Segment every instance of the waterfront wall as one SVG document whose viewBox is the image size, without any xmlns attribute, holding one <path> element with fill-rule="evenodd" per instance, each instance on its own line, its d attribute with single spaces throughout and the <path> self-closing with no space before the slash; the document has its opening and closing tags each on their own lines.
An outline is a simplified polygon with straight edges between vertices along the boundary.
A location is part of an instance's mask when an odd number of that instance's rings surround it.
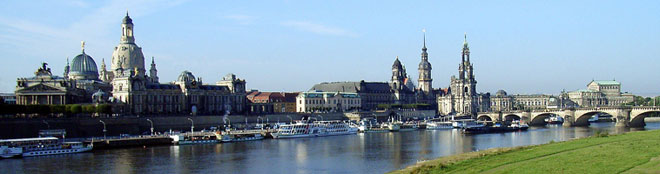
<svg viewBox="0 0 660 174">
<path fill-rule="evenodd" d="M 209 130 L 210 127 L 222 127 L 222 125 L 230 123 L 234 127 L 240 128 L 245 127 L 246 117 L 248 124 L 254 124 L 260 122 L 266 122 L 275 123 L 279 121 L 284 123 L 292 120 L 299 120 L 304 116 L 310 116 L 319 120 L 348 120 L 355 117 L 354 113 L 291 113 L 289 114 L 275 114 L 258 116 L 254 115 L 245 116 L 243 115 L 233 115 L 227 116 L 227 123 L 223 121 L 225 117 L 220 115 L 210 116 L 191 116 L 187 115 L 175 116 L 149 117 L 127 117 L 105 118 L 4 118 L 0 119 L 0 139 L 32 137 L 37 137 L 39 130 L 48 129 L 65 129 L 67 133 L 67 138 L 90 137 L 99 137 L 103 136 L 103 124 L 98 120 L 103 120 L 106 124 L 107 136 L 118 136 L 121 134 L 139 135 L 150 132 L 150 123 L 146 119 L 152 120 L 154 125 L 154 131 L 159 132 L 163 132 L 171 130 L 176 131 L 190 131 L 191 126 L 191 122 L 188 118 L 193 119 L 195 132 L 204 129 Z M 422 117 L 422 115 L 432 116 L 435 111 L 388 111 L 362 112 L 357 115 L 378 115 L 386 119 L 388 115 L 397 115 L 395 113 L 402 115 L 404 120 L 410 117 Z"/>
</svg>

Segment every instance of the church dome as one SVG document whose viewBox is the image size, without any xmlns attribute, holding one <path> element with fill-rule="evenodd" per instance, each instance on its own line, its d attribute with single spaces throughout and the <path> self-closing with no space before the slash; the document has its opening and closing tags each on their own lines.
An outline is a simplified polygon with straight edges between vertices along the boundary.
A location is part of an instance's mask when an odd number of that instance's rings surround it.
<svg viewBox="0 0 660 174">
<path fill-rule="evenodd" d="M 132 20 L 128 15 L 128 13 L 123 19 L 122 23 L 125 24 L 132 24 Z"/>
<path fill-rule="evenodd" d="M 73 60 L 71 64 L 69 76 L 72 78 L 77 79 L 89 80 L 98 79 L 98 73 L 97 66 L 95 62 L 92 57 L 88 55 L 83 51 L 83 53 L 76 56 Z"/>
<path fill-rule="evenodd" d="M 507 96 L 507 93 L 503 90 L 499 90 L 496 92 L 496 96 L 498 97 Z"/>
<path fill-rule="evenodd" d="M 183 71 L 179 76 L 177 81 L 181 82 L 185 82 L 189 83 L 190 82 L 195 81 L 195 77 L 191 72 L 187 71 Z"/>
<path fill-rule="evenodd" d="M 430 62 L 426 61 L 422 61 L 421 63 L 420 61 L 419 68 L 420 69 L 430 69 L 432 68 Z"/>
<path fill-rule="evenodd" d="M 393 69 L 403 69 L 402 66 L 401 62 L 399 61 L 398 56 L 397 56 L 396 60 L 395 60 L 393 65 L 392 68 Z"/>
</svg>

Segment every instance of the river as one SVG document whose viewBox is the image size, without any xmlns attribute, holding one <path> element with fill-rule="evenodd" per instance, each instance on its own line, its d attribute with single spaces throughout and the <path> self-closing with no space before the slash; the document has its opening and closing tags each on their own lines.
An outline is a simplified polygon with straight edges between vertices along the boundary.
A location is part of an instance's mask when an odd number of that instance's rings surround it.
<svg viewBox="0 0 660 174">
<path fill-rule="evenodd" d="M 382 133 L 371 133 L 343 136 L 291 139 L 268 139 L 260 141 L 205 145 L 165 146 L 108 150 L 99 150 L 87 153 L 0 160 L 0 168 L 11 173 L 157 173 L 315 173 L 382 173 L 403 168 L 416 162 L 450 155 L 499 147 L 507 147 L 540 144 L 556 141 L 563 141 L 575 138 L 590 136 L 598 132 L 619 133 L 640 130 L 660 129 L 660 123 L 647 123 L 646 129 L 616 128 L 613 123 L 595 123 L 587 127 L 565 127 L 554 125 L 539 127 L 531 127 L 529 131 L 491 134 L 465 135 L 456 130 L 443 130 Z"/>
</svg>

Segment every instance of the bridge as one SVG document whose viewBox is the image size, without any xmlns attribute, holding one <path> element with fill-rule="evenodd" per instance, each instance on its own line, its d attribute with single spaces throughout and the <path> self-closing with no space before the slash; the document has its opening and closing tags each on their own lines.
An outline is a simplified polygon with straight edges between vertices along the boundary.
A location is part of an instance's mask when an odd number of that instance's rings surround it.
<svg viewBox="0 0 660 174">
<path fill-rule="evenodd" d="M 660 113 L 660 107 L 656 106 L 618 106 L 616 107 L 606 107 L 584 108 L 549 109 L 535 110 L 504 111 L 500 112 L 481 112 L 477 114 L 477 119 L 481 120 L 498 121 L 514 120 L 519 119 L 533 125 L 545 124 L 545 119 L 553 115 L 561 116 L 564 120 L 564 126 L 588 126 L 589 124 L 588 119 L 596 114 L 603 113 L 611 115 L 616 122 L 616 126 L 631 127 L 644 127 L 645 125 L 644 118 L 652 113 Z"/>
</svg>

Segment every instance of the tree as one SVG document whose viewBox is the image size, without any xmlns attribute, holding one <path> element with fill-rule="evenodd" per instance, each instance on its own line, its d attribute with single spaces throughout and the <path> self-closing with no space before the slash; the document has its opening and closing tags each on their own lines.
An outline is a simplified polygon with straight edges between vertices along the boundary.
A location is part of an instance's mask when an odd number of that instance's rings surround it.
<svg viewBox="0 0 660 174">
<path fill-rule="evenodd" d="M 83 109 L 82 111 L 82 106 L 78 104 L 73 104 L 72 106 L 71 104 L 71 108 L 70 112 L 73 114 L 77 114 L 82 113 Z"/>
</svg>

